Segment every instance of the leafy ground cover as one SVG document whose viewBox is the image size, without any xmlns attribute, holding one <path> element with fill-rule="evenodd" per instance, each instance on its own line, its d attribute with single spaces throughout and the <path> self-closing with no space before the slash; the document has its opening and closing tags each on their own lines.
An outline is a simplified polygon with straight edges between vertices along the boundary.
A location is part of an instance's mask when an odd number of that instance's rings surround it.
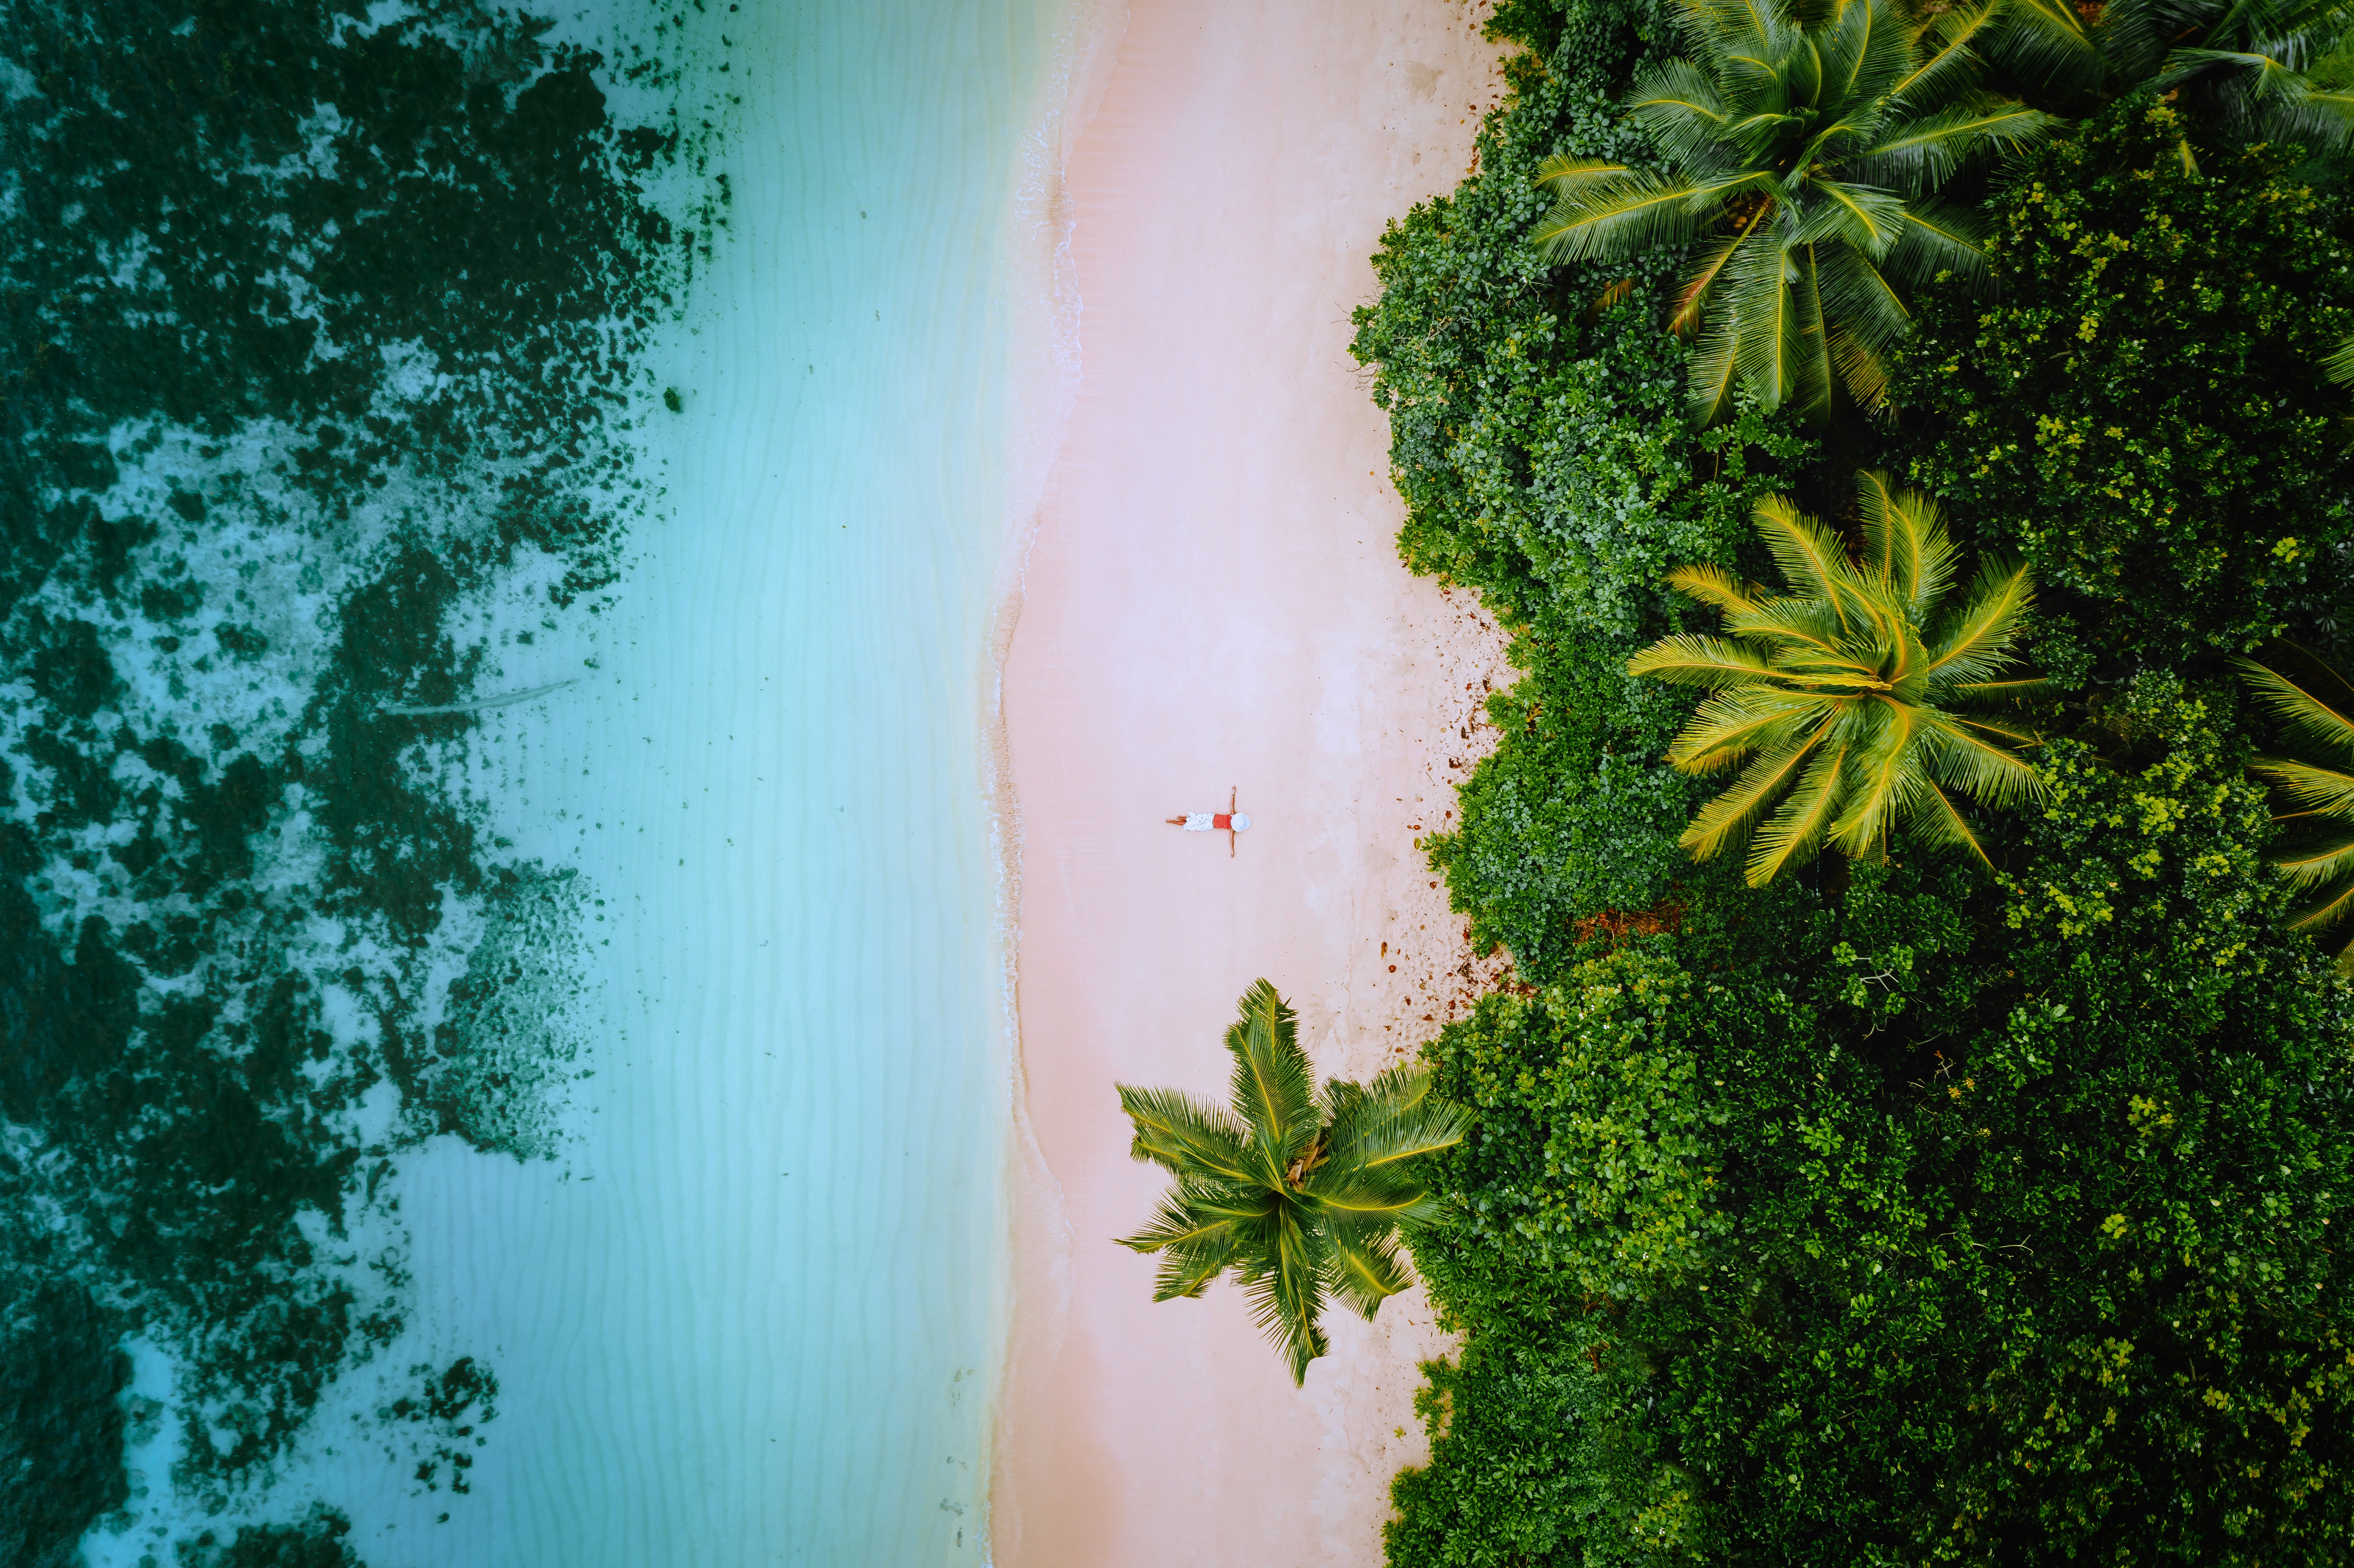
<svg viewBox="0 0 2354 1568">
<path fill-rule="evenodd" d="M 1430 1164 L 1462 1218 L 1413 1250 L 1461 1353 L 1426 1370 L 1432 1460 L 1397 1478 L 1393 1564 L 2331 1563 L 2354 1523 L 2354 1316 L 2334 1234 L 2348 1226 L 2354 1001 L 2325 947 L 2287 925 L 2300 894 L 2271 862 L 2282 837 L 2255 758 L 2283 746 L 2232 662 L 2283 636 L 2338 660 L 2348 585 L 2346 398 L 2320 365 L 2345 333 L 2345 204 L 2326 159 L 2249 143 L 2248 124 L 2148 90 L 2093 106 L 2044 144 L 1979 175 L 1988 286 L 1946 277 L 1919 291 L 1886 418 L 1799 421 L 1754 408 L 1704 429 L 1685 412 L 1686 344 L 1663 329 L 1686 257 L 1664 246 L 1627 265 L 1546 267 L 1526 238 L 1545 212 L 1545 159 L 1651 157 L 1609 105 L 1678 44 L 1667 15 L 1638 0 L 1523 0 L 1497 13 L 1516 92 L 1482 127 L 1478 174 L 1391 228 L 1356 344 L 1392 420 L 1407 564 L 1475 588 L 1514 631 L 1520 683 L 1490 702 L 1503 741 L 1463 786 L 1458 829 L 1426 842 L 1477 937 L 1510 948 L 1517 979 L 1424 1048 L 1436 1091 L 1473 1109 L 1469 1135 Z M 1646 643 L 1723 624 L 1668 576 L 1698 564 L 1751 584 L 1776 580 L 1748 522 L 1766 495 L 1788 494 L 1860 546 L 1855 471 L 1877 465 L 1937 500 L 1959 553 L 2021 561 L 2037 584 L 2023 652 L 2050 687 L 2025 711 L 2033 797 L 1973 818 L 1984 860 L 1899 829 L 1883 854 L 1825 854 L 1747 887 L 1737 853 L 1696 864 L 1676 841 L 1722 781 L 1674 772 L 1665 757 L 1696 697 L 1626 672 Z"/>
</svg>

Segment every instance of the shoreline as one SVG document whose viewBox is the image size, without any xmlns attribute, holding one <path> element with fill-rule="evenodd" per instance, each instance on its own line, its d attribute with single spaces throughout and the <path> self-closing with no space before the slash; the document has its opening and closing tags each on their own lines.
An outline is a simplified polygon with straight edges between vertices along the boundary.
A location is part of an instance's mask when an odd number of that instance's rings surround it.
<svg viewBox="0 0 2354 1568">
<path fill-rule="evenodd" d="M 1061 184 L 1043 198 L 1069 268 L 1076 357 L 1033 531 L 1012 530 L 995 644 L 997 795 L 1012 913 L 1013 1301 L 992 1458 L 990 1531 L 999 1568 L 1096 1562 L 1130 1567 L 1247 1559 L 1336 1564 L 1378 1562 L 1390 1477 L 1426 1451 L 1411 1407 L 1421 1360 L 1446 1351 L 1418 1287 L 1389 1302 L 1373 1324 L 1329 1310 L 1333 1349 L 1297 1391 L 1227 1282 L 1196 1302 L 1150 1303 L 1151 1263 L 1108 1243 L 1148 1214 L 1161 1178 L 1128 1160 L 1115 1080 L 1219 1091 L 1233 997 L 1263 972 L 1293 1001 L 1319 1075 L 1362 1077 L 1405 1057 L 1494 965 L 1476 962 L 1413 842 L 1451 816 L 1453 782 L 1481 750 L 1479 702 L 1509 679 L 1499 630 L 1469 594 L 1410 577 L 1394 557 L 1402 505 L 1385 481 L 1387 428 L 1347 353 L 1350 309 L 1373 293 L 1369 257 L 1386 220 L 1461 177 L 1500 52 L 1477 34 L 1485 7 L 1393 0 L 1371 10 L 1313 0 L 1273 12 L 1138 0 L 1076 53 L 1060 114 Z M 1186 835 L 1161 824 L 1171 811 L 1221 807 L 1233 785 L 1257 824 L 1230 862 L 1221 835 Z"/>
</svg>

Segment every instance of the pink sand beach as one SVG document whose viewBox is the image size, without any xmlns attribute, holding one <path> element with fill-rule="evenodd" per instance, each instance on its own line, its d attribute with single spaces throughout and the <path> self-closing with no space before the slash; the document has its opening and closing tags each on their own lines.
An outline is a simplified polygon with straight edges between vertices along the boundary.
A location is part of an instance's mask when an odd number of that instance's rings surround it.
<svg viewBox="0 0 2354 1568">
<path fill-rule="evenodd" d="M 1374 1324 L 1331 1312 L 1331 1351 L 1297 1389 L 1229 1283 L 1198 1301 L 1150 1302 L 1153 1261 L 1111 1244 L 1147 1218 L 1164 1178 L 1129 1159 L 1115 1081 L 1224 1091 L 1222 1035 L 1241 991 L 1264 974 L 1293 1002 L 1320 1074 L 1363 1077 L 1412 1051 L 1493 969 L 1474 961 L 1415 840 L 1449 821 L 1453 786 L 1481 749 L 1479 700 L 1506 677 L 1500 634 L 1467 595 L 1408 575 L 1394 553 L 1402 506 L 1386 478 L 1386 426 L 1346 347 L 1384 222 L 1465 175 L 1478 117 L 1500 90 L 1477 10 L 1445 0 L 1136 0 L 1098 53 L 1095 105 L 1077 104 L 1064 140 L 1081 378 L 1029 551 L 1003 675 L 1003 713 L 1019 838 L 1018 1013 L 1025 1146 L 1018 1189 L 1015 1320 L 995 1462 L 991 1529 L 999 1568 L 1197 1568 L 1202 1563 L 1378 1564 L 1390 1478 L 1426 1451 L 1412 1405 L 1419 1361 L 1447 1349 L 1418 1288 L 1389 1302 Z M 1230 860 L 1226 833 L 1181 832 L 1167 817 L 1225 809 L 1232 788 L 1253 822 Z"/>
</svg>

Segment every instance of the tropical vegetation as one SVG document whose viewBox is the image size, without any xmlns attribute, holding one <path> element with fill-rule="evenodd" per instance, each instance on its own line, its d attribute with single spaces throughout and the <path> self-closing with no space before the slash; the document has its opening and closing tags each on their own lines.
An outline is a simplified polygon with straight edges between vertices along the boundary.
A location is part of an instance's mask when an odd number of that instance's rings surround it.
<svg viewBox="0 0 2354 1568">
<path fill-rule="evenodd" d="M 1673 331 L 1727 231 L 1716 214 L 1611 248 L 1551 245 L 1561 159 L 1702 182 L 1634 107 L 1695 36 L 1649 0 L 1509 0 L 1494 13 L 1512 92 L 1481 126 L 1476 173 L 1389 229 L 1355 344 L 1391 424 L 1405 563 L 1476 591 L 1511 631 L 1519 681 L 1490 700 L 1494 747 L 1459 789 L 1457 825 L 1424 842 L 1476 940 L 1509 950 L 1511 980 L 1423 1046 L 1431 1095 L 1467 1107 L 1466 1135 L 1420 1168 L 1456 1218 L 1407 1238 L 1457 1351 L 1426 1368 L 1430 1459 L 1397 1478 L 1387 1555 L 1400 1568 L 1646 1563 L 2337 1563 L 2354 1531 L 2354 1278 L 2334 1237 L 2354 1221 L 2354 993 L 2342 969 L 2354 799 L 2350 406 L 2328 362 L 2354 330 L 2336 16 L 2320 8 L 2177 4 L 2063 7 L 2099 60 L 2071 65 L 2041 0 L 2020 0 L 1971 34 L 1975 90 L 2017 98 L 2057 122 L 1936 187 L 1980 238 L 1983 272 L 1885 270 L 1912 325 L 1886 343 L 1878 413 L 1844 381 L 1831 419 L 1736 376 L 1727 402 L 1705 395 L 1722 363 Z M 1935 812 L 1869 806 L 1871 774 L 1813 768 L 1870 715 L 1885 768 L 1931 714 L 1978 724 L 2004 785 L 1981 796 L 1926 748 L 1911 764 L 1966 820 L 1973 850 L 1944 836 Z M 1931 660 L 1989 566 L 2015 589 L 1995 668 L 1899 701 L 1892 671 Z M 1890 521 L 1900 506 L 1946 576 L 1902 568 Z M 1859 12 L 1829 0 L 1773 25 L 1819 40 Z M 1783 783 L 1718 805 L 1764 758 Z"/>
<path fill-rule="evenodd" d="M 1283 1355 L 1297 1383 L 1329 1346 L 1319 1321 L 1326 1300 L 1336 1298 L 1368 1319 L 1412 1277 L 1397 1239 L 1443 1219 L 1447 1207 L 1420 1173 L 1419 1161 L 1459 1141 L 1466 1123 L 1461 1109 L 1430 1094 L 1430 1073 L 1418 1065 L 1394 1067 L 1366 1084 L 1331 1079 L 1319 1086 L 1297 1037 L 1296 1014 L 1264 978 L 1244 993 L 1225 1042 L 1234 1064 L 1226 1107 L 1176 1089 L 1119 1088 L 1120 1103 L 1133 1126 L 1132 1157 L 1161 1166 L 1175 1181 L 1150 1224 L 1119 1245 L 1161 1257 L 1154 1300 L 1199 1297 L 1220 1275 L 1231 1273 L 1250 1303 L 1258 1326 Z"/>
<path fill-rule="evenodd" d="M 2331 937 L 2340 970 L 2354 970 L 2354 683 L 2302 648 L 2286 644 L 2270 653 L 2270 662 L 2245 658 L 2233 661 L 2260 704 L 2269 711 L 2294 748 L 2306 751 L 2309 757 L 2270 756 L 2255 758 L 2251 770 L 2272 784 L 2283 810 L 2274 820 L 2288 826 L 2272 858 L 2303 896 L 2288 923 L 2292 927 Z"/>
<path fill-rule="evenodd" d="M 2320 148 L 2354 137 L 2354 94 L 2310 73 L 2342 40 L 2347 26 L 2342 7 L 2333 0 L 2108 0 L 2101 5 L 2080 5 L 2066 0 L 2012 0 L 1995 42 L 2001 60 L 2026 83 L 2074 107 L 2111 101 L 2124 94 L 2146 89 L 2187 97 L 2212 134 L 2246 140 L 2271 139 Z M 2198 160 L 2187 134 L 2173 143 L 2178 158 L 2193 170 Z"/>
<path fill-rule="evenodd" d="M 1942 270 L 1977 274 L 1981 262 L 1968 212 L 1937 200 L 1939 190 L 1981 150 L 2020 148 L 2049 129 L 2045 113 L 1978 90 L 1976 48 L 1997 25 L 2000 0 L 1976 0 L 1916 20 L 1892 0 L 1848 0 L 1813 14 L 1742 0 L 1693 0 L 1674 16 L 1691 55 L 1645 65 L 1623 105 L 1630 122 L 1649 133 L 1660 170 L 1564 152 L 1541 163 L 1537 177 L 1556 197 L 1532 238 L 1554 260 L 1626 260 L 1661 244 L 1703 238 L 1669 319 L 1671 331 L 1707 328 L 1687 377 L 1691 406 L 1708 423 L 1733 411 L 1736 385 L 1769 410 L 1786 405 L 1819 418 L 1841 389 L 1867 410 L 1885 403 L 1890 354 L 1910 328 L 1904 287 Z"/>
<path fill-rule="evenodd" d="M 2009 673 L 2019 622 L 2033 600 L 2026 569 L 1990 557 L 1965 596 L 1950 599 L 1956 556 L 1934 502 L 1873 471 L 1858 476 L 1864 535 L 1861 559 L 1784 497 L 1770 497 L 1755 510 L 1757 529 L 1791 591 L 1774 597 L 1712 565 L 1670 572 L 1668 583 L 1723 614 L 1726 636 L 1673 633 L 1633 656 L 1628 673 L 1712 692 L 1666 751 L 1679 771 L 1705 776 L 1742 768 L 1734 781 L 1703 807 L 1679 840 L 1703 860 L 1757 832 L 1745 874 L 1753 886 L 1811 858 L 1825 840 L 1851 859 L 1882 859 L 1900 821 L 1922 842 L 1963 847 L 1989 865 L 1983 842 L 1948 789 L 1997 806 L 2035 794 L 2038 774 L 2016 750 L 2031 734 L 1959 711 L 1963 706 L 2020 702 L 2042 692 L 2041 680 Z"/>
</svg>

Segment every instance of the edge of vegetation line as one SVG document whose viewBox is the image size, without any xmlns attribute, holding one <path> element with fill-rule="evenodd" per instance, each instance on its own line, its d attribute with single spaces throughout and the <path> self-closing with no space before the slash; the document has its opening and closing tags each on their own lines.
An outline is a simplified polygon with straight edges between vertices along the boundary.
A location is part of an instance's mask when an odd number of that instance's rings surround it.
<svg viewBox="0 0 2354 1568">
<path fill-rule="evenodd" d="M 1426 842 L 1476 940 L 1510 949 L 1514 978 L 1423 1048 L 1430 1093 L 1468 1111 L 1468 1130 L 1418 1167 L 1447 1219 L 1407 1238 L 1458 1356 L 1426 1367 L 1431 1461 L 1397 1478 L 1387 1558 L 1407 1564 L 2336 1563 L 2354 1525 L 2354 1319 L 2338 1248 L 2354 1179 L 2354 1011 L 2338 964 L 2354 873 L 2347 604 L 2353 398 L 2329 371 L 2354 323 L 2337 18 L 2317 8 L 2147 7 L 1824 5 L 1751 23 L 1635 0 L 1510 0 L 1494 14 L 1511 92 L 1481 125 L 1475 175 L 1391 226 L 1354 345 L 1391 423 L 1406 564 L 1474 589 L 1511 630 L 1518 682 L 1489 704 L 1501 743 L 1461 787 L 1458 828 Z M 1777 114 L 1834 107 L 1796 57 L 1876 62 L 1858 18 L 1896 25 L 1908 57 L 1840 114 L 1914 69 L 1948 70 L 1931 130 L 1988 121 L 1930 168 L 1886 139 L 1843 164 L 1770 139 L 1719 147 L 1661 100 L 1772 91 Z M 1967 660 L 1981 561 L 2017 574 L 1997 648 L 1955 680 L 1986 703 L 1898 702 L 1917 660 Z M 1905 256 L 1872 229 L 1926 212 L 1968 252 Z M 1710 61 L 1736 24 L 1781 75 L 1744 86 Z M 1840 182 L 1895 194 L 1853 222 L 1816 212 Z M 1876 316 L 1840 245 L 1887 279 L 1903 315 Z M 1771 276 L 1747 237 L 1779 233 Z"/>
</svg>

